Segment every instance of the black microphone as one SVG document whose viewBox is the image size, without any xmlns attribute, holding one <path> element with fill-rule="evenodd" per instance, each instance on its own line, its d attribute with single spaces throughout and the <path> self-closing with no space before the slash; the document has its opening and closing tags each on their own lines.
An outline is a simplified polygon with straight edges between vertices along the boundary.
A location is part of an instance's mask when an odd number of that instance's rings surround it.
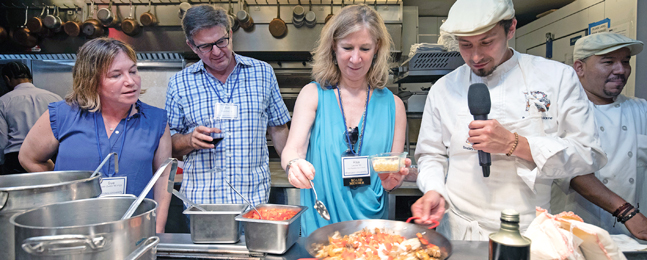
<svg viewBox="0 0 647 260">
<path fill-rule="evenodd" d="M 482 83 L 477 83 L 470 85 L 468 92 L 468 105 L 470 112 L 474 117 L 474 120 L 487 120 L 490 112 L 491 106 L 490 94 L 488 89 L 486 85 Z M 490 169 L 491 161 L 490 153 L 483 152 L 482 150 L 478 150 L 479 163 L 482 168 L 484 177 L 489 177 L 490 173 Z"/>
</svg>

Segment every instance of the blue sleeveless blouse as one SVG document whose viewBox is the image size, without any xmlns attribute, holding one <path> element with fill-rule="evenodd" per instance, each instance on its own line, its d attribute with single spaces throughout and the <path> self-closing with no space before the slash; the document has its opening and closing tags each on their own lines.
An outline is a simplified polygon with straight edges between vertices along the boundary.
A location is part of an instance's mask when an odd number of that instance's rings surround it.
<svg viewBox="0 0 647 260">
<path fill-rule="evenodd" d="M 139 111 L 126 119 L 121 120 L 112 135 L 108 138 L 102 116 L 100 112 L 90 112 L 80 109 L 76 106 L 68 104 L 64 101 L 54 102 L 49 105 L 50 123 L 54 136 L 60 142 L 54 170 L 81 170 L 94 171 L 104 159 L 100 158 L 97 141 L 97 129 L 102 158 L 112 152 L 118 153 L 119 161 L 119 173 L 114 172 L 114 160 L 110 159 L 101 170 L 102 177 L 127 177 L 126 193 L 138 196 L 153 176 L 153 158 L 165 129 L 167 122 L 165 110 L 148 105 L 138 100 L 135 107 Z M 153 189 L 147 194 L 147 198 L 153 198 Z M 124 124 L 128 128 L 124 132 Z"/>
</svg>

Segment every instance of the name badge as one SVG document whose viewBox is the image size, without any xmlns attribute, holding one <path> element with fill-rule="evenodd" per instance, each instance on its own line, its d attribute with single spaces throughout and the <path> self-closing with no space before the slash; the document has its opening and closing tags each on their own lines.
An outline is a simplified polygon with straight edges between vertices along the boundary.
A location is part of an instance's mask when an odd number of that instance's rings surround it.
<svg viewBox="0 0 647 260">
<path fill-rule="evenodd" d="M 126 194 L 126 189 L 127 177 L 107 177 L 101 179 L 101 183 L 100 185 L 102 189 L 102 193 L 101 196 L 112 195 L 117 195 Z"/>
<path fill-rule="evenodd" d="M 366 156 L 358 156 L 356 157 L 342 157 L 341 165 L 342 167 L 342 175 L 344 182 L 344 186 L 349 186 L 370 185 L 370 171 L 368 157 Z"/>
<path fill-rule="evenodd" d="M 217 119 L 235 120 L 238 116 L 238 106 L 237 104 L 227 103 L 217 103 L 215 109 L 214 113 Z"/>
</svg>

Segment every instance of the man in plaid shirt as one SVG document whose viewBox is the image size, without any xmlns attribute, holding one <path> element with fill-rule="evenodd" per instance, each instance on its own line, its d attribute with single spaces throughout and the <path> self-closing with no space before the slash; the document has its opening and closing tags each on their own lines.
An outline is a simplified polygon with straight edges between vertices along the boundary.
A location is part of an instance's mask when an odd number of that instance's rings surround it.
<svg viewBox="0 0 647 260">
<path fill-rule="evenodd" d="M 270 189 L 269 155 L 268 154 L 266 132 L 270 134 L 276 150 L 280 155 L 287 139 L 289 114 L 280 94 L 277 81 L 271 66 L 265 62 L 235 54 L 233 48 L 231 25 L 225 10 L 208 5 L 198 5 L 188 9 L 182 21 L 182 25 L 188 44 L 201 60 L 179 72 L 170 79 L 166 101 L 166 107 L 172 138 L 174 157 L 181 158 L 186 155 L 181 192 L 194 202 L 200 204 L 231 203 L 244 203 L 243 199 L 230 188 L 225 181 L 229 182 L 247 199 L 254 205 L 267 202 Z M 211 143 L 215 135 L 225 138 L 215 145 Z"/>
</svg>

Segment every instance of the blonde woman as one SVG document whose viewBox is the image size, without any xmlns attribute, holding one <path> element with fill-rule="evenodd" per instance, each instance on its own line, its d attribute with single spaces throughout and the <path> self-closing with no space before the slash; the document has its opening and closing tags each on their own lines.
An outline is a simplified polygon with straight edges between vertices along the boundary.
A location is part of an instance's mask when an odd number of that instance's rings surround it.
<svg viewBox="0 0 647 260">
<path fill-rule="evenodd" d="M 171 139 L 165 111 L 143 103 L 138 99 L 141 91 L 141 79 L 137 71 L 135 51 L 128 45 L 116 39 L 100 38 L 87 42 L 80 48 L 73 71 L 73 90 L 64 101 L 50 103 L 48 109 L 39 119 L 27 135 L 19 154 L 20 163 L 28 172 L 59 170 L 95 170 L 108 153 L 117 152 L 119 161 L 119 173 L 115 172 L 114 160 L 110 160 L 101 170 L 105 184 L 107 179 L 112 179 L 116 187 L 125 188 L 125 194 L 139 195 L 152 177 L 153 171 L 158 169 L 165 160 L 171 156 Z M 169 171 L 167 170 L 156 183 L 153 191 L 146 196 L 158 201 L 156 229 L 158 233 L 163 233 L 171 196 L 166 190 Z M 49 159 L 57 153 L 55 164 Z M 104 188 L 104 193 L 109 191 Z"/>
<path fill-rule="evenodd" d="M 314 204 L 314 194 L 311 188 L 311 179 L 319 199 L 329 208 L 330 221 L 324 219 L 314 210 L 306 211 L 302 219 L 302 234 L 306 236 L 321 226 L 336 222 L 359 219 L 383 219 L 387 217 L 387 192 L 399 186 L 408 170 L 403 167 L 398 173 L 383 175 L 370 174 L 370 185 L 345 186 L 342 174 L 342 162 L 366 162 L 356 157 L 388 152 L 402 152 L 404 147 L 406 122 L 406 116 L 403 102 L 385 87 L 388 77 L 388 62 L 392 41 L 379 14 L 367 5 L 346 6 L 324 26 L 317 46 L 313 53 L 313 82 L 303 88 L 296 101 L 291 128 L 287 143 L 281 157 L 290 183 L 301 190 L 301 204 L 312 209 Z"/>
</svg>

